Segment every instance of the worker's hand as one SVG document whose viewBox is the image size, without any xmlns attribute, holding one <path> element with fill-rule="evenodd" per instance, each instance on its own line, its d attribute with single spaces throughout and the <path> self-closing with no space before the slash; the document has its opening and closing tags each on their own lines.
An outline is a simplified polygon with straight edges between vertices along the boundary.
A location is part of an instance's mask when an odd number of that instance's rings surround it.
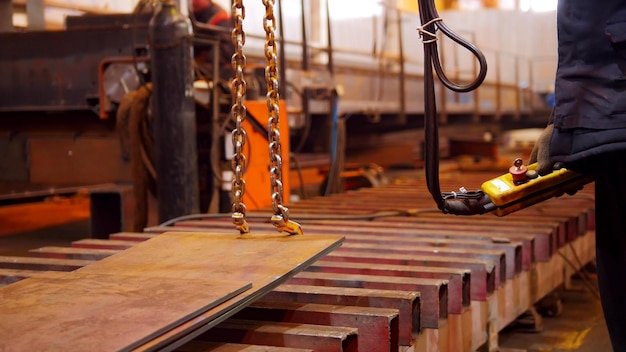
<svg viewBox="0 0 626 352">
<path fill-rule="evenodd" d="M 529 164 L 538 163 L 538 167 L 537 170 L 540 175 L 544 175 L 552 172 L 553 168 L 553 164 L 550 159 L 550 143 L 554 128 L 554 124 L 549 124 L 544 130 L 539 137 L 534 146 L 530 156 Z"/>
</svg>

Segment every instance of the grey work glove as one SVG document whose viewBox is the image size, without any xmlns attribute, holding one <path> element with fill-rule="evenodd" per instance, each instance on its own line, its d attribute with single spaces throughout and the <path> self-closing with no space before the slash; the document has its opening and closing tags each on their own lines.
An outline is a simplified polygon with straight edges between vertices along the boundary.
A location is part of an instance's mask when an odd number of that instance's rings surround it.
<svg viewBox="0 0 626 352">
<path fill-rule="evenodd" d="M 549 124 L 544 130 L 539 137 L 534 146 L 530 156 L 529 164 L 538 163 L 538 168 L 537 170 L 540 175 L 544 175 L 552 172 L 553 168 L 553 164 L 550 159 L 550 143 L 554 128 L 554 124 Z"/>
</svg>

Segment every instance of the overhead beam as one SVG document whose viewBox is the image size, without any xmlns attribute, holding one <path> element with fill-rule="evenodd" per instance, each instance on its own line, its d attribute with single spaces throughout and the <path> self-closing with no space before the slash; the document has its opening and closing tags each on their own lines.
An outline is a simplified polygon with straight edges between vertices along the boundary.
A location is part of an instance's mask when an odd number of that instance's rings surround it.
<svg viewBox="0 0 626 352">
<path fill-rule="evenodd" d="M 43 0 L 44 7 L 49 8 L 54 8 L 66 10 L 74 10 L 79 11 L 90 14 L 108 14 L 115 13 L 119 12 L 107 8 L 103 6 L 92 6 L 77 4 L 72 3 L 61 0 Z M 12 0 L 13 5 L 17 5 L 26 6 L 27 2 L 33 1 L 31 0 Z M 0 0 L 0 3 L 7 1 L 7 0 Z M 12 2 L 8 1 L 10 3 Z"/>
</svg>

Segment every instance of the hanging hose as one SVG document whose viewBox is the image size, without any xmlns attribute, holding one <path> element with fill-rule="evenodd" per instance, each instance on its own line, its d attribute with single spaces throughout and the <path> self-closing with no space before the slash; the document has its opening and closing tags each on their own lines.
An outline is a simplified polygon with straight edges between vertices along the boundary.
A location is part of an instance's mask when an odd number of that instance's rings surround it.
<svg viewBox="0 0 626 352">
<path fill-rule="evenodd" d="M 149 117 L 147 112 L 151 94 L 151 84 L 147 84 L 125 95 L 117 111 L 116 122 L 123 148 L 128 153 L 131 166 L 131 173 L 135 206 L 133 222 L 133 231 L 141 231 L 146 227 L 148 220 L 149 195 L 156 197 L 156 171 L 154 165 L 154 141 L 150 131 L 150 124 Z"/>
<path fill-rule="evenodd" d="M 486 59 L 479 49 L 456 34 L 447 27 L 439 16 L 434 4 L 434 0 L 418 0 L 419 13 L 422 25 L 418 30 L 423 41 L 424 49 L 424 88 L 425 108 L 426 180 L 428 189 L 441 212 L 459 215 L 471 215 L 487 213 L 495 209 L 488 196 L 480 190 L 474 191 L 468 191 L 463 188 L 457 192 L 444 193 L 440 192 L 439 175 L 439 148 L 437 114 L 435 96 L 433 68 L 442 84 L 449 89 L 456 92 L 468 92 L 477 88 L 483 81 L 486 75 L 487 69 Z M 439 58 L 436 30 L 440 30 L 446 36 L 472 53 L 479 62 L 479 73 L 473 81 L 465 85 L 460 85 L 449 80 L 445 74 Z"/>
</svg>

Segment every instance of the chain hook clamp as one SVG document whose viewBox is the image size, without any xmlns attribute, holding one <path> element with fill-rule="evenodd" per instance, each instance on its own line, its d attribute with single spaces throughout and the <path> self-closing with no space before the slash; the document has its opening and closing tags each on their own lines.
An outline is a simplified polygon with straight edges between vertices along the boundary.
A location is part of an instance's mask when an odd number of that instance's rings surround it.
<svg viewBox="0 0 626 352">
<path fill-rule="evenodd" d="M 245 234 L 250 232 L 250 228 L 248 223 L 243 212 L 234 212 L 231 217 L 232 217 L 233 223 L 238 230 L 239 230 L 240 234 Z"/>
<path fill-rule="evenodd" d="M 303 231 L 301 226 L 299 223 L 289 220 L 289 211 L 285 206 L 280 205 L 278 206 L 279 212 L 271 217 L 271 223 L 276 227 L 279 232 L 286 232 L 292 235 L 303 235 Z"/>
</svg>

